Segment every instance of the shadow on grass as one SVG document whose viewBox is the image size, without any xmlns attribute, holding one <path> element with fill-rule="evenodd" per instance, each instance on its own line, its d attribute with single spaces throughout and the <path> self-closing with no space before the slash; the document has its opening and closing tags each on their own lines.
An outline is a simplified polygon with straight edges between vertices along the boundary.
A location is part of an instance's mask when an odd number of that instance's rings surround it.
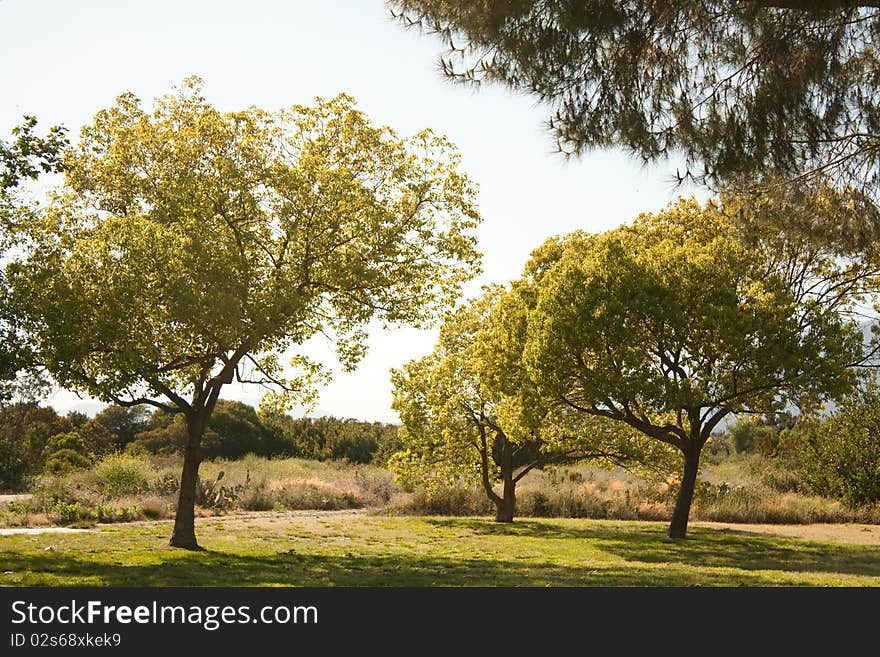
<svg viewBox="0 0 880 657">
<path fill-rule="evenodd" d="M 377 554 L 365 553 L 362 544 L 346 555 L 283 551 L 258 554 L 242 553 L 237 547 L 190 552 L 167 547 L 164 536 L 142 536 L 129 545 L 109 542 L 106 549 L 93 545 L 91 558 L 79 534 L 50 553 L 40 546 L 22 551 L 0 550 L 0 572 L 7 571 L 22 585 L 170 586 L 545 586 L 630 586 L 751 585 L 825 583 L 836 576 L 880 577 L 880 547 L 816 543 L 802 540 L 750 535 L 743 532 L 705 528 L 694 528 L 685 542 L 666 539 L 664 525 L 555 523 L 523 519 L 511 525 L 497 524 L 485 518 L 425 518 L 424 523 L 450 538 L 450 547 L 467 545 L 473 552 L 450 557 L 421 553 L 391 542 Z M 529 557 L 516 557 L 519 546 L 529 548 Z M 485 551 L 480 536 L 487 538 Z"/>
<path fill-rule="evenodd" d="M 666 537 L 666 525 L 649 526 L 638 524 L 631 529 L 623 525 L 592 525 L 580 527 L 524 520 L 507 525 L 484 520 L 457 518 L 429 519 L 429 523 L 439 527 L 467 529 L 476 533 L 530 537 L 541 539 L 571 539 L 589 541 L 592 547 L 617 555 L 631 562 L 648 564 L 674 563 L 705 568 L 732 568 L 744 570 L 772 570 L 869 576 L 880 577 L 880 546 L 823 543 L 801 539 L 757 534 L 753 532 L 710 528 L 692 528 L 684 541 L 674 541 Z"/>
<path fill-rule="evenodd" d="M 18 555 L 0 554 L 0 568 L 30 571 L 31 575 L 23 584 L 53 585 L 51 578 L 59 578 L 66 584 L 104 586 L 252 586 L 271 585 L 294 586 L 490 586 L 661 586 L 766 584 L 761 578 L 744 573 L 733 578 L 729 574 L 664 568 L 640 569 L 631 565 L 575 567 L 556 564 L 488 559 L 446 559 L 413 557 L 297 555 L 246 556 L 206 550 L 200 553 L 162 555 L 161 563 L 149 565 L 131 565 L 94 562 L 67 555 Z"/>
</svg>

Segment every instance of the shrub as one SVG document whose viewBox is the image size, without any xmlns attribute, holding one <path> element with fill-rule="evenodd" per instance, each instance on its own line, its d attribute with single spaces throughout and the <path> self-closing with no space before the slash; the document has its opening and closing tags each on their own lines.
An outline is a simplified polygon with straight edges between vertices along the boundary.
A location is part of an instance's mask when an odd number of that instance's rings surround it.
<svg viewBox="0 0 880 657">
<path fill-rule="evenodd" d="M 394 495 L 402 491 L 402 487 L 394 481 L 393 475 L 388 471 L 371 468 L 358 467 L 355 472 L 355 480 L 356 484 L 366 497 L 368 502 L 374 505 L 380 505 L 387 504 Z"/>
<path fill-rule="evenodd" d="M 157 520 L 166 518 L 170 516 L 171 505 L 164 499 L 157 497 L 147 497 L 140 500 L 140 507 L 143 517 L 152 520 Z"/>
<path fill-rule="evenodd" d="M 178 494 L 180 487 L 180 480 L 178 476 L 170 472 L 164 472 L 150 484 L 150 488 L 156 493 L 160 495 L 169 495 Z"/>
<path fill-rule="evenodd" d="M 266 489 L 265 484 L 261 484 L 249 486 L 240 496 L 239 501 L 241 508 L 251 511 L 266 511 L 274 509 L 276 503 L 272 496 Z"/>
<path fill-rule="evenodd" d="M 356 493 L 348 489 L 340 488 L 334 484 L 312 479 L 287 481 L 277 483 L 269 489 L 276 503 L 286 509 L 297 510 L 317 509 L 322 510 L 335 510 L 359 508 L 364 506 L 363 502 L 357 497 Z"/>
<path fill-rule="evenodd" d="M 801 423 L 799 434 L 801 441 L 801 475 L 804 481 L 818 493 L 835 497 L 851 508 L 880 503 L 880 389 L 875 385 L 870 385 L 843 401 L 837 410 L 824 421 L 815 420 Z"/>
<path fill-rule="evenodd" d="M 21 502 L 13 501 L 6 503 L 5 510 L 3 515 L 6 526 L 17 526 L 26 527 L 29 523 L 29 510 L 27 505 Z"/>
<path fill-rule="evenodd" d="M 50 453 L 62 450 L 71 450 L 81 455 L 86 456 L 88 451 L 84 440 L 77 430 L 68 432 L 52 435 L 47 442 L 46 449 Z"/>
<path fill-rule="evenodd" d="M 44 468 L 44 472 L 56 475 L 64 475 L 76 470 L 87 468 L 91 465 L 91 460 L 87 457 L 69 448 L 62 448 L 50 454 L 45 463 Z"/>
<path fill-rule="evenodd" d="M 75 522 L 80 519 L 80 506 L 78 502 L 68 502 L 62 499 L 50 498 L 46 503 L 44 509 L 45 513 L 53 520 L 60 524 L 67 524 Z"/>
<path fill-rule="evenodd" d="M 494 512 L 494 506 L 483 492 L 474 488 L 457 485 L 445 489 L 433 490 L 429 493 L 423 490 L 417 490 L 411 494 L 404 496 L 399 496 L 392 501 L 389 510 L 393 512 L 408 514 L 443 515 L 452 516 L 486 515 Z"/>
<path fill-rule="evenodd" d="M 106 497 L 111 498 L 136 494 L 146 489 L 150 470 L 148 465 L 139 459 L 128 456 L 115 455 L 103 459 L 96 467 L 96 473 L 100 490 Z"/>
<path fill-rule="evenodd" d="M 133 440 L 128 443 L 125 449 L 126 453 L 135 455 L 140 454 L 150 454 L 169 455 L 181 452 L 186 442 L 186 428 L 183 418 L 179 416 L 166 416 L 162 413 L 154 413 L 151 419 L 155 418 L 157 422 L 161 420 L 168 420 L 166 424 L 138 433 Z"/>
<path fill-rule="evenodd" d="M 776 427 L 753 421 L 746 420 L 738 422 L 729 429 L 729 437 L 732 449 L 735 453 L 740 454 L 756 451 L 763 454 L 772 454 L 777 436 Z"/>
<path fill-rule="evenodd" d="M 92 516 L 99 522 L 105 523 L 122 522 L 128 522 L 140 519 L 145 516 L 139 504 L 124 505 L 116 506 L 103 502 L 97 504 L 92 512 Z"/>
</svg>

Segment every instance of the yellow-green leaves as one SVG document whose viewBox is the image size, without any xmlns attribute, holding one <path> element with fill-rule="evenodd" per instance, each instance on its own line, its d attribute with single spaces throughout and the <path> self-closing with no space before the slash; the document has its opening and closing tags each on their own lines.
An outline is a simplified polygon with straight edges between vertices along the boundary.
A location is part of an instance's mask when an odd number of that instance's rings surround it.
<svg viewBox="0 0 880 657">
<path fill-rule="evenodd" d="M 66 181 L 46 212 L 42 224 L 30 230 L 31 254 L 11 267 L 18 313 L 33 335 L 42 359 L 62 385 L 86 391 L 106 400 L 191 391 L 231 374 L 273 387 L 272 405 L 289 403 L 295 394 L 307 398 L 320 374 L 311 363 L 301 362 L 290 377 L 275 356 L 322 332 L 338 337 L 342 363 L 352 367 L 363 354 L 363 328 L 370 319 L 418 324 L 431 321 L 456 296 L 461 284 L 477 272 L 479 257 L 471 231 L 478 222 L 474 186 L 460 170 L 454 146 L 427 131 L 406 140 L 387 127 L 375 127 L 347 95 L 271 113 L 255 108 L 224 114 L 203 98 L 199 79 L 193 77 L 146 111 L 132 94 L 125 94 L 82 130 L 80 143 L 65 157 Z"/>
<path fill-rule="evenodd" d="M 530 314 L 525 360 L 541 393 L 585 410 L 639 422 L 674 442 L 687 439 L 704 440 L 719 417 L 739 411 L 773 412 L 791 401 L 807 407 L 847 388 L 853 378 L 847 366 L 860 358 L 860 334 L 844 312 L 853 302 L 871 270 L 852 271 L 851 264 L 811 258 L 809 253 L 788 251 L 789 261 L 778 262 L 772 241 L 743 241 L 739 226 L 714 203 L 701 208 L 695 201 L 681 201 L 656 215 L 642 215 L 632 224 L 595 237 L 592 241 L 573 240 L 543 277 L 534 311 Z M 803 289 L 821 290 L 825 285 L 851 281 L 850 296 L 836 300 L 827 295 L 803 295 Z M 799 278 L 788 275 L 796 268 Z"/>
</svg>

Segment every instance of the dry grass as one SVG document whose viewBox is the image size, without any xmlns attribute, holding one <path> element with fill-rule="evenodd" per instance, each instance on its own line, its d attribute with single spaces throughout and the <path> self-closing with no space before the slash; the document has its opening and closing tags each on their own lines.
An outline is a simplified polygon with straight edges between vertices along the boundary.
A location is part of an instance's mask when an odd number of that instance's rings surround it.
<svg viewBox="0 0 880 657">
<path fill-rule="evenodd" d="M 301 459 L 271 459 L 250 456 L 236 461 L 217 460 L 201 464 L 200 476 L 204 490 L 197 513 L 201 516 L 242 511 L 262 511 L 274 509 L 342 509 L 383 507 L 402 490 L 393 481 L 390 473 L 380 468 L 336 462 L 320 462 Z M 35 488 L 33 497 L 26 501 L 15 500 L 0 504 L 0 526 L 39 526 L 49 524 L 113 523 L 147 519 L 163 519 L 173 515 L 177 497 L 180 464 L 178 458 L 116 455 L 103 460 L 90 469 L 56 477 L 44 477 Z"/>
<path fill-rule="evenodd" d="M 297 459 L 272 459 L 251 456 L 235 461 L 218 460 L 202 464 L 200 475 L 206 487 L 215 482 L 213 495 L 201 497 L 199 516 L 277 510 L 335 510 L 364 508 L 390 515 L 480 516 L 495 513 L 492 505 L 479 487 L 454 486 L 429 496 L 424 490 L 405 494 L 386 470 L 371 466 Z M 45 477 L 29 502 L 0 503 L 0 526 L 36 526 L 55 523 L 108 522 L 166 518 L 173 514 L 178 489 L 179 461 L 172 457 L 109 457 L 91 469 L 60 477 Z M 692 521 L 774 524 L 849 523 L 880 524 L 880 508 L 848 509 L 838 502 L 799 491 L 796 480 L 784 465 L 763 456 L 737 456 L 703 467 L 692 511 Z M 602 469 L 585 465 L 533 471 L 517 486 L 518 516 L 667 521 L 670 517 L 678 485 L 676 476 L 648 477 L 620 469 Z"/>
</svg>

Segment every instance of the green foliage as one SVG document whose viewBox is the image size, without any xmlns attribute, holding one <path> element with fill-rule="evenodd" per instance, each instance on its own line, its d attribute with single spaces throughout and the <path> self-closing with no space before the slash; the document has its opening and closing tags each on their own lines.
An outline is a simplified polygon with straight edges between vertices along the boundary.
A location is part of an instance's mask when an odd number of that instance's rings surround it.
<svg viewBox="0 0 880 657">
<path fill-rule="evenodd" d="M 88 456 L 88 449 L 81 435 L 76 430 L 71 432 L 56 434 L 50 437 L 45 448 L 51 453 L 63 449 L 68 449 L 84 456 Z"/>
<path fill-rule="evenodd" d="M 844 0 L 789 0 L 785 2 L 731 2 L 727 0 L 679 0 L 675 2 L 586 0 L 566 2 L 492 0 L 464 3 L 453 0 L 390 0 L 404 25 L 416 25 L 439 36 L 448 49 L 440 63 L 445 75 L 467 84 L 496 83 L 537 98 L 550 111 L 549 130 L 560 151 L 585 154 L 596 147 L 623 146 L 645 161 L 661 160 L 673 153 L 683 153 L 687 170 L 677 175 L 712 181 L 745 179 L 750 182 L 768 170 L 790 175 L 821 171 L 858 186 L 866 184 L 876 192 L 880 179 L 877 166 L 877 117 L 880 110 L 875 52 L 880 36 L 875 3 Z"/>
<path fill-rule="evenodd" d="M 835 411 L 825 419 L 813 419 L 799 423 L 797 428 L 800 441 L 801 473 L 803 480 L 819 493 L 840 499 L 850 507 L 880 503 L 880 391 L 873 383 L 843 400 Z"/>
<path fill-rule="evenodd" d="M 45 472 L 56 475 L 66 474 L 75 470 L 87 468 L 93 463 L 88 457 L 73 449 L 65 448 L 61 448 L 50 453 L 46 460 L 44 467 Z"/>
<path fill-rule="evenodd" d="M 371 320 L 418 323 L 428 321 L 476 271 L 478 257 L 470 231 L 478 221 L 472 184 L 458 169 L 460 159 L 449 141 L 425 131 L 405 140 L 388 128 L 373 127 L 347 95 L 271 113 L 256 108 L 221 114 L 201 97 L 201 81 L 189 78 L 181 89 L 159 100 L 150 114 L 131 93 L 120 96 L 115 106 L 99 112 L 65 159 L 65 183 L 40 220 L 29 227 L 27 255 L 7 268 L 14 293 L 17 318 L 39 341 L 38 359 L 61 384 L 112 402 L 132 394 L 178 410 L 186 409 L 183 394 L 210 408 L 221 386 L 235 376 L 268 385 L 276 391 L 266 402 L 308 401 L 321 374 L 316 365 L 297 356 L 288 372 L 276 356 L 320 332 L 334 335 L 343 366 L 352 367 L 362 355 L 363 326 Z"/>
<path fill-rule="evenodd" d="M 203 441 L 203 453 L 205 458 L 225 458 L 230 459 L 239 458 L 249 453 L 265 455 L 272 436 L 264 426 L 254 408 L 241 402 L 225 401 L 218 401 L 208 426 L 212 434 Z"/>
<path fill-rule="evenodd" d="M 777 431 L 775 427 L 760 423 L 756 421 L 740 421 L 730 428 L 728 433 L 733 451 L 739 454 L 755 451 L 766 454 L 772 453 L 777 436 Z"/>
<path fill-rule="evenodd" d="M 49 407 L 42 407 L 35 403 L 31 402 L 0 407 L 0 489 L 21 489 L 30 477 L 42 471 L 47 454 L 46 446 L 51 436 L 73 430 L 71 424 Z"/>
<path fill-rule="evenodd" d="M 161 455 L 169 455 L 181 453 L 186 443 L 187 436 L 185 420 L 182 416 L 159 413 L 153 413 L 146 430 L 134 435 L 133 440 L 127 444 L 125 452 L 132 454 L 147 453 Z"/>
<path fill-rule="evenodd" d="M 546 278 L 530 327 L 529 362 L 546 390 L 577 405 L 604 409 L 612 415 L 624 416 L 623 403 L 658 427 L 670 420 L 664 414 L 682 414 L 662 432 L 684 439 L 691 428 L 687 409 L 701 407 L 722 411 L 722 415 L 742 410 L 772 411 L 791 398 L 806 406 L 845 389 L 852 378 L 845 366 L 861 357 L 860 334 L 845 316 L 796 296 L 798 280 L 787 280 L 785 271 L 768 271 L 768 254 L 762 252 L 762 244 L 740 242 L 732 222 L 716 205 L 701 207 L 692 201 L 681 201 L 659 215 L 642 215 L 631 225 L 603 234 L 591 242 L 574 241 Z M 847 271 L 823 271 L 832 262 L 811 263 L 804 255 L 803 266 L 814 266 L 829 279 L 841 279 Z M 846 300 L 851 307 L 856 296 Z"/>
<path fill-rule="evenodd" d="M 307 418 L 293 418 L 289 416 L 269 413 L 260 417 L 268 435 L 266 447 L 258 453 L 269 456 L 282 455 L 321 460 L 343 459 L 355 463 L 384 463 L 397 444 L 397 425 L 331 417 Z"/>
<path fill-rule="evenodd" d="M 49 498 L 46 502 L 44 510 L 46 514 L 60 524 L 69 524 L 78 521 L 81 515 L 80 510 L 80 504 L 77 502 L 70 502 L 57 498 Z"/>
<path fill-rule="evenodd" d="M 28 181 L 36 180 L 41 173 L 59 172 L 62 168 L 61 156 L 68 143 L 64 128 L 55 126 L 43 138 L 35 133 L 37 122 L 35 117 L 25 115 L 23 124 L 12 129 L 12 141 L 0 140 L 0 263 L 7 255 L 7 251 L 17 243 L 19 231 L 31 216 L 34 207 L 23 198 L 21 187 Z M 4 345 L 0 353 L 0 407 L 11 401 L 23 402 L 38 399 L 47 390 L 47 381 L 35 365 L 28 338 L 10 312 L 6 274 L 0 269 L 0 344 Z M 0 472 L 0 486 L 3 486 L 3 474 Z M 20 475 L 12 475 L 13 481 Z"/>
<path fill-rule="evenodd" d="M 2 515 L 4 522 L 7 526 L 14 527 L 18 526 L 23 527 L 27 527 L 30 520 L 30 510 L 26 503 L 14 501 L 6 503 L 5 508 Z"/>
<path fill-rule="evenodd" d="M 541 278 L 534 310 L 529 315 L 524 361 L 541 396 L 558 400 L 578 414 L 610 419 L 642 432 L 649 439 L 677 448 L 685 456 L 683 479 L 696 480 L 701 450 L 721 421 L 731 413 L 777 414 L 790 403 L 807 410 L 849 390 L 857 378 L 851 365 L 865 359 L 863 337 L 856 320 L 865 304 L 870 304 L 878 272 L 872 247 L 844 258 L 804 236 L 789 240 L 775 217 L 754 199 L 738 198 L 701 206 L 692 200 L 681 200 L 660 214 L 639 216 L 632 224 L 586 239 L 578 233 L 562 241 L 562 254 Z M 683 497 L 670 531 L 678 537 L 685 535 L 690 500 Z"/>
<path fill-rule="evenodd" d="M 106 458 L 96 465 L 96 473 L 101 492 L 107 497 L 118 497 L 124 495 L 132 495 L 145 490 L 150 472 L 148 467 L 140 460 L 127 456 L 115 455 Z"/>
<path fill-rule="evenodd" d="M 98 522 L 104 523 L 123 522 L 128 522 L 139 519 L 145 515 L 138 504 L 120 507 L 104 502 L 99 502 L 91 512 L 91 516 Z"/>
<path fill-rule="evenodd" d="M 150 415 L 145 406 L 126 407 L 110 404 L 94 416 L 94 421 L 104 427 L 113 437 L 114 446 L 118 449 L 123 449 L 134 440 L 135 436 L 148 429 Z"/>
<path fill-rule="evenodd" d="M 52 127 L 44 138 L 35 134 L 37 119 L 32 116 L 25 116 L 22 124 L 12 129 L 13 141 L 0 141 L 0 189 L 16 188 L 22 181 L 38 179 L 39 174 L 62 171 L 62 154 L 69 142 L 66 137 L 66 129 L 59 126 Z"/>
</svg>

